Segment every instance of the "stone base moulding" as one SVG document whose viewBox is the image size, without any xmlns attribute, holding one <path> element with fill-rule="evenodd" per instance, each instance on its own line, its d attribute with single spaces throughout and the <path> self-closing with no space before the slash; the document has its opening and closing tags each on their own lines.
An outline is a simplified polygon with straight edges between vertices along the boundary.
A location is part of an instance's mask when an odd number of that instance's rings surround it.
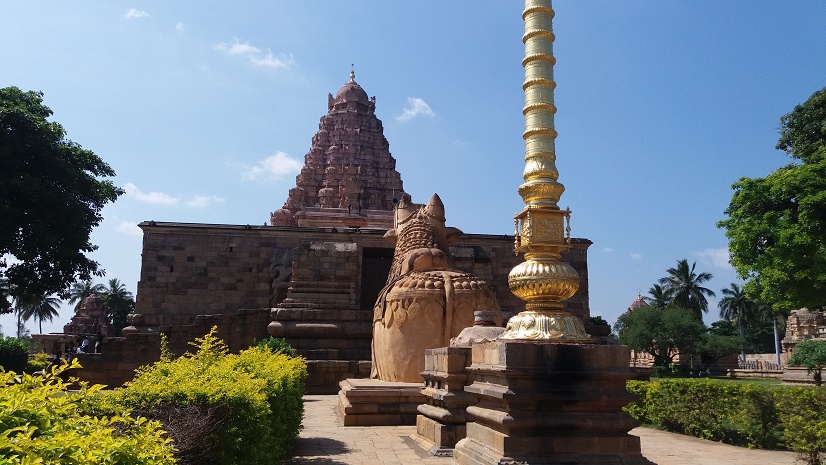
<svg viewBox="0 0 826 465">
<path fill-rule="evenodd" d="M 585 464 L 650 465 L 650 461 L 641 455 L 639 438 L 627 433 L 639 424 L 621 410 L 632 398 L 625 388 L 625 382 L 632 377 L 628 366 L 629 352 L 628 347 L 583 344 L 545 343 L 514 341 L 497 341 L 473 345 L 472 350 L 472 363 L 468 370 L 470 385 L 464 389 L 478 398 L 476 405 L 467 408 L 469 420 L 465 437 L 455 446 L 454 457 L 458 465 L 528 464 L 532 465 Z"/>
</svg>

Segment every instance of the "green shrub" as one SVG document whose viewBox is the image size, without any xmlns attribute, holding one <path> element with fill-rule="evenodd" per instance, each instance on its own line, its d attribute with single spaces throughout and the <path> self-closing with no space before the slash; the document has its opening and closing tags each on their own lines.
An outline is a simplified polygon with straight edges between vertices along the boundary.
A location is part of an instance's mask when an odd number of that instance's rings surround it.
<svg viewBox="0 0 826 465">
<path fill-rule="evenodd" d="M 818 465 L 824 462 L 824 453 L 826 453 L 826 392 L 822 388 L 804 387 L 788 387 L 777 391 L 779 419 L 783 429 L 783 438 L 786 444 L 793 450 L 799 453 L 804 461 L 810 465 Z"/>
<path fill-rule="evenodd" d="M 104 417 L 94 417 L 81 413 L 79 406 L 85 398 L 99 391 L 103 386 L 84 387 L 78 394 L 67 394 L 66 385 L 59 377 L 66 369 L 81 367 L 75 362 L 57 367 L 42 376 L 17 375 L 13 372 L 0 371 L 0 464 L 108 464 L 117 465 L 158 464 L 163 465 L 175 463 L 172 453 L 173 448 L 169 440 L 165 439 L 159 423 L 125 415 L 123 411 Z"/>
<path fill-rule="evenodd" d="M 742 446 L 768 448 L 776 447 L 782 444 L 782 431 L 779 421 L 775 398 L 776 389 L 748 383 L 733 383 L 719 380 L 701 379 L 666 379 L 656 382 L 628 381 L 627 386 L 629 392 L 640 397 L 623 409 L 638 420 L 672 431 Z"/>
<path fill-rule="evenodd" d="M 636 396 L 636 399 L 623 408 L 631 417 L 643 423 L 651 423 L 647 416 L 648 394 L 659 387 L 659 383 L 644 381 L 631 380 L 626 383 L 627 391 Z"/>
<path fill-rule="evenodd" d="M 7 371 L 13 371 L 17 373 L 21 373 L 25 370 L 28 359 L 28 344 L 24 341 L 20 339 L 0 336 L 0 366 Z"/>
<path fill-rule="evenodd" d="M 32 374 L 36 372 L 45 370 L 48 366 L 50 362 L 49 359 L 49 355 L 44 352 L 39 352 L 28 358 L 25 370 L 26 373 Z"/>
<path fill-rule="evenodd" d="M 230 355 L 225 344 L 216 335 L 215 327 L 209 334 L 196 340 L 197 352 L 174 359 L 164 357 L 153 365 L 139 369 L 134 380 L 89 404 L 90 410 L 104 412 L 116 405 L 123 405 L 142 415 L 161 420 L 179 451 L 177 455 L 181 463 L 222 464 L 276 463 L 290 452 L 292 444 L 298 434 L 303 413 L 303 394 L 307 368 L 303 360 L 254 346 L 236 355 Z M 172 422 L 182 416 L 189 418 L 186 422 Z"/>
<path fill-rule="evenodd" d="M 268 349 L 274 353 L 279 353 L 279 352 L 291 357 L 298 357 L 297 351 L 282 338 L 269 337 L 269 338 L 259 341 L 255 346 L 264 349 Z"/>
</svg>

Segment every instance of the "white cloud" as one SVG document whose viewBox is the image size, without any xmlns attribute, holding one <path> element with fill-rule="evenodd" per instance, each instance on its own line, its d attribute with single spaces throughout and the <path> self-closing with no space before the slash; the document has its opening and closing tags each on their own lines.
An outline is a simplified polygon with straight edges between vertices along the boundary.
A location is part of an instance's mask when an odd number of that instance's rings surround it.
<svg viewBox="0 0 826 465">
<path fill-rule="evenodd" d="M 126 196 L 133 198 L 141 202 L 152 204 L 171 205 L 175 205 L 179 203 L 179 199 L 177 198 L 161 192 L 154 192 L 144 193 L 134 184 L 128 183 L 123 186 Z"/>
<path fill-rule="evenodd" d="M 418 116 L 422 115 L 432 117 L 436 116 L 428 104 L 423 99 L 415 97 L 408 97 L 408 105 L 404 110 L 402 114 L 395 117 L 396 120 L 402 122 L 406 122 Z"/>
<path fill-rule="evenodd" d="M 302 163 L 290 157 L 284 153 L 279 151 L 272 155 L 260 161 L 253 166 L 241 165 L 241 171 L 243 181 L 259 181 L 271 179 L 280 179 L 289 174 L 298 172 L 302 168 Z"/>
<path fill-rule="evenodd" d="M 135 19 L 146 18 L 151 17 L 146 11 L 138 10 L 134 8 L 130 8 L 125 14 L 124 17 L 128 19 Z"/>
<path fill-rule="evenodd" d="M 177 22 L 175 26 L 175 30 L 178 35 L 183 35 L 185 31 L 185 26 L 183 22 Z"/>
<path fill-rule="evenodd" d="M 605 247 L 601 250 L 605 253 L 613 253 L 614 251 L 614 249 L 610 247 Z"/>
<path fill-rule="evenodd" d="M 138 227 L 136 222 L 132 221 L 121 221 L 116 227 L 116 231 L 123 234 L 133 236 L 142 236 L 142 230 Z"/>
<path fill-rule="evenodd" d="M 211 195 L 202 195 L 200 196 L 193 196 L 190 200 L 186 202 L 186 206 L 194 208 L 201 208 L 216 204 L 220 204 L 225 203 L 225 199 L 217 196 Z"/>
<path fill-rule="evenodd" d="M 215 50 L 223 52 L 231 56 L 238 56 L 245 59 L 254 66 L 272 69 L 290 69 L 294 64 L 294 60 L 291 54 L 290 55 L 280 54 L 276 57 L 269 48 L 265 51 L 247 42 L 243 42 L 236 38 L 232 42 L 226 43 L 220 43 L 214 46 Z"/>
<path fill-rule="evenodd" d="M 717 268 L 728 269 L 732 268 L 729 262 L 729 250 L 726 248 L 722 248 L 718 249 L 708 249 L 692 254 L 699 258 L 701 263 L 710 264 Z"/>
<path fill-rule="evenodd" d="M 630 253 L 629 256 L 632 259 L 637 260 L 641 260 L 642 258 L 642 254 L 638 253 Z"/>
</svg>

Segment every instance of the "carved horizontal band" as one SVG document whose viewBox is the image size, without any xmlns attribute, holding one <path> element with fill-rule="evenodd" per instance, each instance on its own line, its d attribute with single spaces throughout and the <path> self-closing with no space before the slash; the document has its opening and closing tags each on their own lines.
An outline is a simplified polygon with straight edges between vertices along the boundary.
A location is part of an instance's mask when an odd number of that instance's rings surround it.
<svg viewBox="0 0 826 465">
<path fill-rule="evenodd" d="M 551 55 L 543 53 L 533 53 L 525 56 L 522 62 L 522 66 L 525 67 L 529 63 L 533 61 L 541 60 L 545 60 L 551 63 L 552 65 L 556 63 L 556 59 Z"/>
<path fill-rule="evenodd" d="M 523 43 L 525 43 L 532 38 L 539 36 L 546 37 L 553 41 L 555 40 L 555 35 L 550 31 L 543 29 L 532 29 L 525 32 L 522 38 Z"/>
<path fill-rule="evenodd" d="M 532 128 L 523 132 L 523 139 L 527 140 L 529 138 L 534 136 L 545 135 L 555 138 L 559 134 L 555 130 L 546 128 Z"/>
<path fill-rule="evenodd" d="M 538 6 L 526 7 L 522 14 L 523 22 L 529 15 L 538 13 L 540 14 L 544 13 L 549 15 L 553 18 L 555 14 L 554 10 L 552 8 L 542 5 L 536 5 Z"/>
<path fill-rule="evenodd" d="M 523 91 L 528 89 L 529 87 L 541 85 L 545 85 L 549 86 L 553 89 L 555 89 L 556 85 L 555 81 L 551 79 L 545 78 L 531 78 L 533 79 L 528 79 L 524 81 L 523 86 Z"/>
<path fill-rule="evenodd" d="M 557 109 L 554 105 L 543 103 L 536 103 L 528 105 L 523 108 L 523 115 L 527 116 L 529 112 L 542 111 L 546 111 L 555 114 Z"/>
</svg>

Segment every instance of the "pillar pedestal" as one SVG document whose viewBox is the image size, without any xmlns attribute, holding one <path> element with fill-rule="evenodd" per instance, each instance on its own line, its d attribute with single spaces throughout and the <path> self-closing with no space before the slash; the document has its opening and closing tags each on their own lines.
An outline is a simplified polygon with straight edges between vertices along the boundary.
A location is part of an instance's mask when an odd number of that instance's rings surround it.
<svg viewBox="0 0 826 465">
<path fill-rule="evenodd" d="M 639 438 L 627 433 L 639 424 L 621 409 L 633 399 L 625 388 L 625 381 L 631 377 L 628 348 L 624 346 L 525 342 L 521 341 L 496 341 L 472 346 L 472 365 L 467 369 L 471 384 L 464 389 L 477 397 L 477 405 L 466 408 L 469 418 L 465 437 L 455 446 L 454 459 L 460 465 L 527 464 L 533 465 L 582 464 L 651 465 L 641 454 Z"/>
</svg>

